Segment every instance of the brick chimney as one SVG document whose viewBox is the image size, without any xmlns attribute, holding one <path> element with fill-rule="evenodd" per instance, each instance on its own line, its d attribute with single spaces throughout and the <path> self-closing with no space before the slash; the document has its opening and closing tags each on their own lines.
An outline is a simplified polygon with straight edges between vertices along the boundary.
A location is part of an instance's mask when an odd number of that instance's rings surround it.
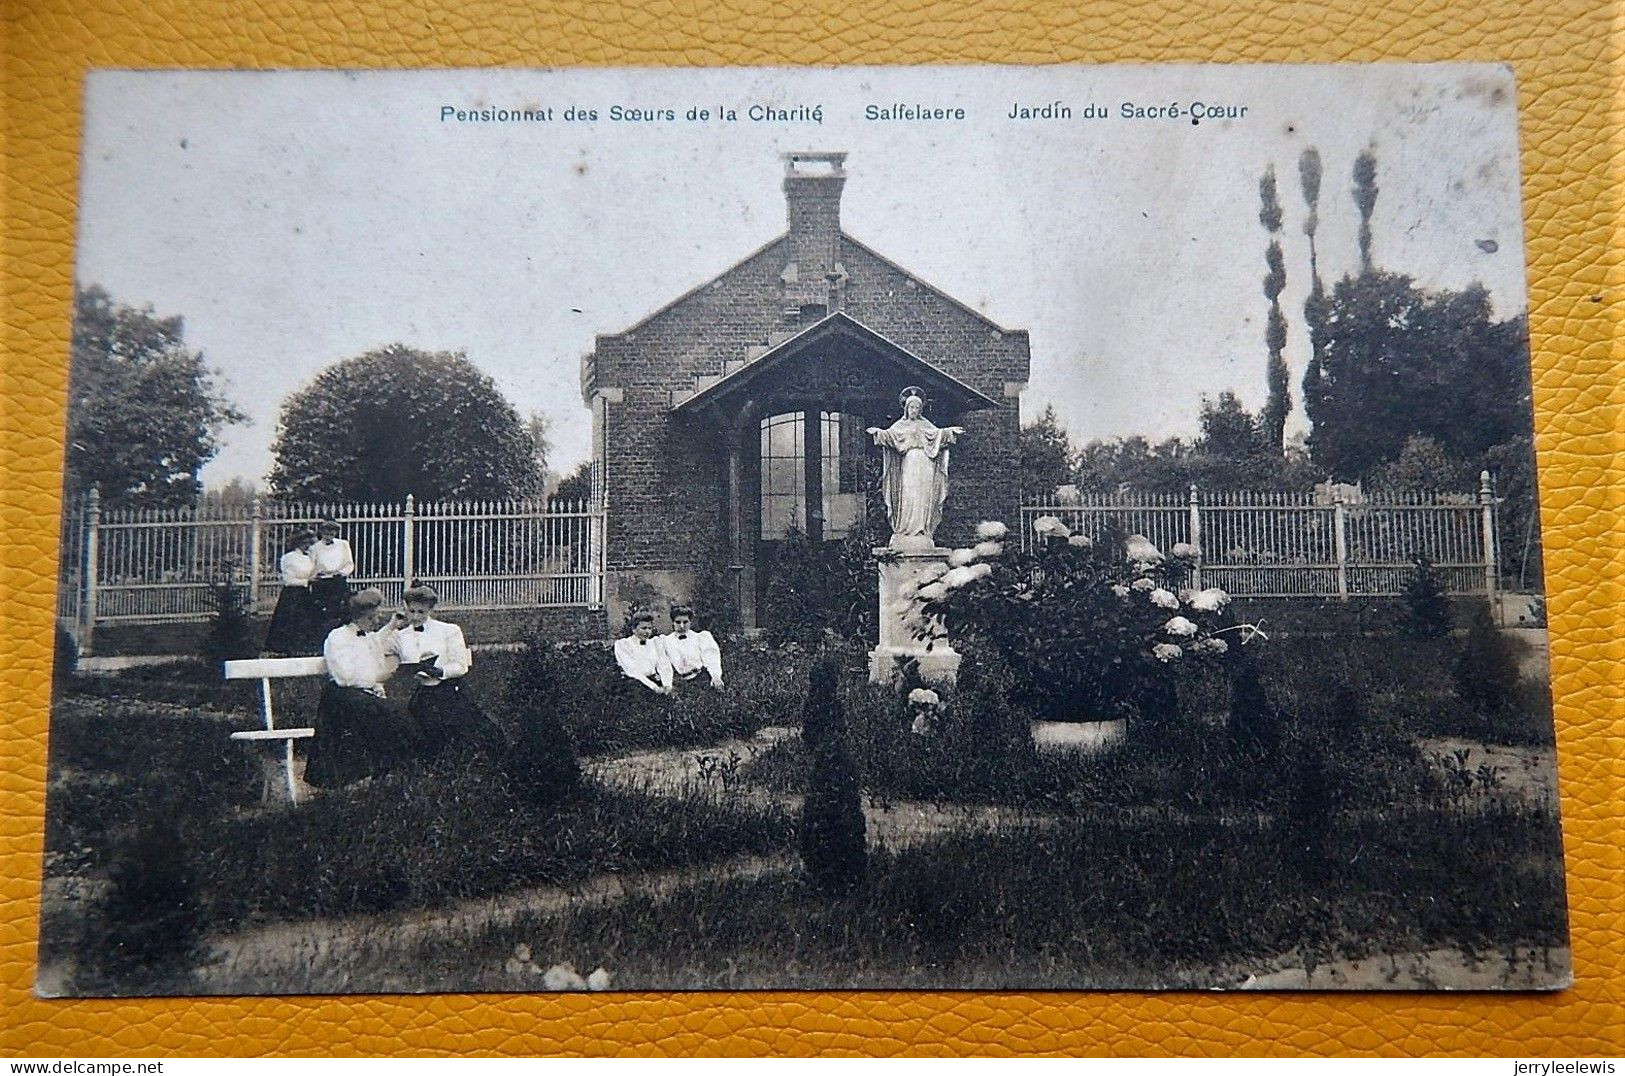
<svg viewBox="0 0 1625 1076">
<path fill-rule="evenodd" d="M 792 309 L 801 312 L 800 323 L 806 324 L 817 318 L 819 310 L 829 314 L 839 310 L 847 274 L 839 262 L 840 200 L 846 177 L 844 169 L 845 152 L 808 152 L 783 153 L 786 169 L 783 187 L 786 196 L 789 260 L 781 275 L 787 316 Z"/>
</svg>

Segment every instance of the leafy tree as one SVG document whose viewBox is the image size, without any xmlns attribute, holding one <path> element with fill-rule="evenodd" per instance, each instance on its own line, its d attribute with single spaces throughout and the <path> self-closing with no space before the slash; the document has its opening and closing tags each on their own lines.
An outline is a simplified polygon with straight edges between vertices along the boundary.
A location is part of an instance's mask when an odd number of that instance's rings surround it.
<svg viewBox="0 0 1625 1076">
<path fill-rule="evenodd" d="M 199 492 L 198 471 L 219 451 L 219 434 L 225 426 L 246 421 L 246 416 L 225 399 L 201 353 L 184 347 L 182 317 L 157 317 L 150 306 L 138 309 L 117 303 L 103 288 L 93 286 L 76 290 L 72 336 L 66 469 L 69 490 L 99 487 L 105 505 L 143 507 L 182 507 L 194 504 Z"/>
<path fill-rule="evenodd" d="M 1275 173 L 1272 166 L 1260 181 L 1261 208 L 1260 220 L 1271 236 L 1266 252 L 1267 271 L 1263 281 L 1264 293 L 1270 304 L 1265 340 L 1269 351 L 1267 370 L 1268 400 L 1260 417 L 1260 432 L 1265 444 L 1278 452 L 1284 448 L 1285 422 L 1291 408 L 1289 373 L 1283 354 L 1288 329 L 1278 301 L 1286 283 L 1285 263 L 1278 236 L 1282 225 L 1283 215 L 1277 192 Z"/>
<path fill-rule="evenodd" d="M 591 495 L 591 461 L 583 461 L 556 486 L 551 496 L 555 500 L 581 502 L 589 499 Z"/>
<path fill-rule="evenodd" d="M 258 492 L 256 485 L 240 476 L 235 476 L 222 486 L 208 488 L 204 490 L 199 501 L 200 505 L 207 508 L 243 507 L 251 505 Z"/>
<path fill-rule="evenodd" d="M 1067 431 L 1060 425 L 1052 405 L 1047 405 L 1038 418 L 1022 427 L 1019 442 L 1022 503 L 1047 503 L 1053 500 L 1056 488 L 1071 481 L 1075 456 Z"/>
<path fill-rule="evenodd" d="M 1363 478 L 1380 464 L 1398 458 L 1409 437 L 1430 436 L 1450 455 L 1468 462 L 1528 430 L 1530 396 L 1526 337 L 1522 318 L 1494 322 L 1488 292 L 1478 284 L 1461 291 L 1426 291 L 1402 274 L 1372 271 L 1338 281 L 1328 302 L 1323 355 L 1314 380 L 1305 379 L 1305 407 L 1313 425 L 1308 444 L 1316 467 L 1341 479 Z"/>
<path fill-rule="evenodd" d="M 1090 441 L 1079 450 L 1075 480 L 1081 490 L 1117 494 L 1132 492 L 1184 493 L 1193 483 L 1204 489 L 1269 489 L 1308 490 L 1317 477 L 1305 454 L 1290 446 L 1284 455 L 1261 450 L 1256 439 L 1256 419 L 1243 409 L 1232 393 L 1222 393 L 1218 403 L 1203 402 L 1209 412 L 1204 421 L 1204 435 L 1195 442 L 1174 438 L 1154 444 L 1142 437 Z"/>
<path fill-rule="evenodd" d="M 1469 469 L 1462 461 L 1452 456 L 1433 438 L 1423 435 L 1408 437 L 1397 459 L 1378 467 L 1371 473 L 1370 484 L 1375 489 L 1388 492 L 1459 489 L 1470 480 Z"/>
<path fill-rule="evenodd" d="M 304 500 L 402 500 L 410 493 L 424 499 L 496 499 L 537 495 L 542 487 L 533 437 L 490 377 L 477 369 L 462 352 L 425 352 L 393 344 L 324 369 L 310 385 L 290 396 L 283 406 L 270 483 L 277 495 Z"/>
<path fill-rule="evenodd" d="M 862 808 L 857 770 L 850 753 L 845 715 L 837 687 L 837 664 L 827 655 L 812 665 L 803 711 L 802 738 L 810 759 L 811 770 L 803 805 L 799 832 L 801 856 L 810 882 L 821 894 L 831 897 L 848 897 L 863 887 L 867 871 L 866 823 Z"/>
<path fill-rule="evenodd" d="M 1500 551 L 1502 571 L 1518 588 L 1541 586 L 1543 569 L 1536 477 L 1536 464 L 1531 436 L 1523 434 L 1489 449 L 1484 455 L 1483 467 L 1491 472 L 1498 496 L 1502 498 L 1500 523 L 1501 531 Z"/>
<path fill-rule="evenodd" d="M 1198 452 L 1227 459 L 1242 460 L 1257 454 L 1263 445 L 1262 418 L 1247 411 L 1235 393 L 1224 390 L 1214 401 L 1204 397 L 1201 404 L 1201 435 L 1197 443 Z"/>
<path fill-rule="evenodd" d="M 549 471 L 549 457 L 553 446 L 550 434 L 551 423 L 546 414 L 538 410 L 532 410 L 524 422 L 525 432 L 530 441 L 537 474 L 545 478 Z"/>
<path fill-rule="evenodd" d="M 1098 439 L 1087 443 L 1079 450 L 1074 476 L 1075 483 L 1083 490 L 1113 494 L 1133 491 L 1171 492 L 1186 488 L 1190 479 L 1185 462 L 1196 451 L 1190 443 L 1178 438 L 1171 438 L 1154 444 L 1141 435 L 1126 438 Z"/>
</svg>

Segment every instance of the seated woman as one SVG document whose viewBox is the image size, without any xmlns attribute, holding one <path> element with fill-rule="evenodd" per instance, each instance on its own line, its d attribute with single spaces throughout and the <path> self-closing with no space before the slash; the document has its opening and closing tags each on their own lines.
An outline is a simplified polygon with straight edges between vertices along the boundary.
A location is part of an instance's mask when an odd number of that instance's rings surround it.
<svg viewBox="0 0 1625 1076">
<path fill-rule="evenodd" d="M 312 598 L 309 586 L 315 572 L 314 562 L 309 553 L 317 538 L 314 531 L 305 528 L 293 535 L 279 563 L 282 586 L 267 632 L 264 649 L 269 653 L 282 656 L 308 656 L 318 653 L 327 630 L 323 615 Z"/>
<path fill-rule="evenodd" d="M 672 632 L 660 640 L 673 669 L 674 687 L 680 690 L 686 687 L 707 685 L 716 690 L 722 690 L 723 680 L 720 648 L 710 631 L 697 631 L 692 628 L 693 608 L 676 604 L 671 610 Z"/>
<path fill-rule="evenodd" d="M 673 674 L 671 663 L 660 640 L 655 637 L 655 620 L 653 612 L 639 611 L 631 616 L 631 634 L 615 641 L 613 649 L 617 665 L 622 675 L 622 686 L 630 680 L 657 694 L 668 695 L 672 692 Z"/>
<path fill-rule="evenodd" d="M 356 567 L 350 544 L 338 536 L 340 528 L 336 520 L 329 517 L 321 520 L 317 528 L 319 539 L 313 546 L 310 554 L 314 564 L 314 573 L 310 585 L 311 595 L 317 607 L 326 619 L 328 628 L 345 623 L 348 614 L 349 578 L 355 571 Z"/>
<path fill-rule="evenodd" d="M 431 759 L 450 749 L 470 748 L 493 752 L 505 747 L 505 737 L 462 687 L 462 680 L 472 666 L 472 656 L 459 626 L 434 618 L 439 595 L 430 587 L 415 583 L 403 593 L 407 624 L 396 635 L 396 649 L 403 669 L 410 669 L 416 683 L 408 709 L 418 728 L 421 756 Z"/>
<path fill-rule="evenodd" d="M 304 779 L 315 787 L 338 787 L 388 772 L 415 756 L 417 739 L 412 718 L 387 702 L 383 684 L 397 668 L 396 635 L 407 619 L 398 611 L 386 624 L 381 612 L 382 594 L 368 587 L 349 598 L 349 622 L 328 633 L 322 648 L 330 676 L 319 702 Z"/>
</svg>

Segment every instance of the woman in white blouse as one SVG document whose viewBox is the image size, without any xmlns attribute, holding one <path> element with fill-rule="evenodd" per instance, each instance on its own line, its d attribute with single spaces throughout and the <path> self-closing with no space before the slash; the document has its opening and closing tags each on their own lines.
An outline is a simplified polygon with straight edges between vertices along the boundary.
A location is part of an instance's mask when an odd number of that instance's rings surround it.
<svg viewBox="0 0 1625 1076">
<path fill-rule="evenodd" d="M 309 656 L 319 652 L 327 627 L 310 593 L 309 585 L 315 574 L 314 562 L 310 554 L 317 537 L 314 531 L 305 528 L 293 535 L 288 548 L 279 561 L 282 586 L 266 635 L 265 650 L 271 654 L 289 656 Z"/>
<path fill-rule="evenodd" d="M 319 537 L 310 552 L 314 567 L 310 588 L 312 598 L 326 619 L 328 628 L 345 623 L 348 617 L 349 579 L 356 567 L 351 548 L 347 541 L 339 536 L 340 526 L 333 518 L 323 518 L 317 528 Z"/>
<path fill-rule="evenodd" d="M 426 759 L 467 748 L 488 751 L 500 750 L 507 742 L 498 727 L 486 716 L 464 687 L 463 681 L 474 661 L 459 626 L 436 618 L 434 612 L 440 598 L 435 590 L 416 581 L 403 594 L 407 622 L 394 637 L 402 671 L 410 669 L 416 684 L 408 706 L 420 737 L 420 752 Z"/>
<path fill-rule="evenodd" d="M 660 639 L 672 669 L 674 687 L 679 690 L 691 686 L 706 686 L 718 690 L 724 688 L 720 648 L 711 632 L 693 629 L 693 609 L 687 606 L 675 604 L 670 613 L 673 631 Z"/>
<path fill-rule="evenodd" d="M 350 597 L 348 621 L 328 634 L 322 647 L 329 677 L 319 703 L 307 760 L 305 780 L 316 787 L 337 787 L 382 774 L 415 757 L 418 737 L 411 717 L 387 702 L 383 684 L 399 666 L 397 635 L 406 622 L 405 614 L 398 612 L 386 621 L 381 611 L 382 593 L 369 587 Z"/>
<path fill-rule="evenodd" d="M 656 636 L 655 617 L 651 611 L 638 611 L 631 615 L 631 633 L 613 643 L 613 652 L 620 674 L 617 685 L 623 693 L 634 683 L 658 695 L 668 695 L 672 693 L 673 675 L 671 663 L 660 640 Z"/>
</svg>

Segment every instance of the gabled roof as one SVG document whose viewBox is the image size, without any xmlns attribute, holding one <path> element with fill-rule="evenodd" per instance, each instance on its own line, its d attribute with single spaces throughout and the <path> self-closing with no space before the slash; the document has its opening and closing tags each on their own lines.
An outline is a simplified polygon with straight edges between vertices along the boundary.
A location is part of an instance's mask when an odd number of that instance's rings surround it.
<svg viewBox="0 0 1625 1076">
<path fill-rule="evenodd" d="M 621 330 L 600 335 L 618 337 L 639 331 L 662 315 L 678 307 L 694 296 L 703 292 L 775 247 L 787 242 L 789 233 L 782 233 L 734 262 L 730 266 L 698 283 Z M 932 284 L 919 275 L 878 252 L 843 230 L 839 234 L 840 240 L 914 282 L 921 288 L 935 295 L 985 324 L 991 329 L 1007 335 L 1026 331 L 1008 329 L 981 312 Z"/>
<path fill-rule="evenodd" d="M 852 344 L 876 362 L 894 367 L 903 384 L 918 384 L 951 411 L 979 410 L 998 406 L 997 402 L 845 313 L 837 311 L 773 347 L 748 363 L 673 406 L 674 413 L 696 412 L 745 392 L 757 381 L 814 350 L 837 340 Z"/>
</svg>

